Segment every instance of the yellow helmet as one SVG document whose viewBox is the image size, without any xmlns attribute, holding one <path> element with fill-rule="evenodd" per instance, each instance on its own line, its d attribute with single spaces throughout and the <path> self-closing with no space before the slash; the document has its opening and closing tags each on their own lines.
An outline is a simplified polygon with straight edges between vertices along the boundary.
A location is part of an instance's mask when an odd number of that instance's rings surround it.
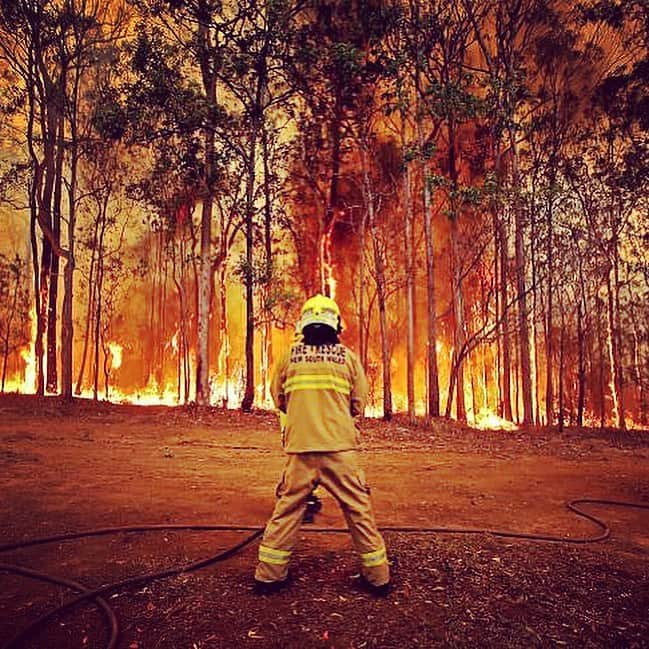
<svg viewBox="0 0 649 649">
<path fill-rule="evenodd" d="M 334 331 L 339 332 L 340 328 L 340 311 L 338 306 L 334 300 L 321 294 L 317 294 L 306 301 L 302 308 L 298 329 L 301 331 L 307 326 L 311 324 L 321 324 L 331 327 Z"/>
</svg>

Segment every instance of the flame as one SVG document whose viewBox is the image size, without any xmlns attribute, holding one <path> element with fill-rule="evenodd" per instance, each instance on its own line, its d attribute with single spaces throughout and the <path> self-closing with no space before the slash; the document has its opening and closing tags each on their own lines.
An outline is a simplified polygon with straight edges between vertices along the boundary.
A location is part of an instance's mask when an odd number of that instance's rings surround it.
<svg viewBox="0 0 649 649">
<path fill-rule="evenodd" d="M 122 366 L 123 347 L 117 343 L 113 342 L 109 342 L 108 347 L 110 351 L 111 357 L 111 369 L 118 369 Z"/>
<path fill-rule="evenodd" d="M 179 405 L 177 391 L 168 386 L 161 390 L 158 387 L 155 383 L 144 390 L 139 390 L 133 393 L 125 393 L 120 390 L 112 388 L 110 390 L 110 400 L 118 403 L 136 405 L 158 405 L 175 406 Z"/>
<path fill-rule="evenodd" d="M 37 328 L 35 310 L 33 305 L 29 314 L 31 333 L 30 341 L 28 347 L 20 350 L 20 357 L 24 364 L 24 368 L 21 374 L 7 379 L 4 386 L 5 392 L 28 393 L 36 393 L 36 373 L 37 367 L 35 350 L 36 330 Z"/>
<path fill-rule="evenodd" d="M 334 277 L 333 261 L 331 261 L 331 241 L 333 230 L 332 228 L 324 233 L 321 239 L 320 260 L 322 265 L 321 276 L 322 285 L 321 289 L 323 293 L 335 300 L 336 294 L 337 282 Z"/>
<path fill-rule="evenodd" d="M 19 386 L 21 382 L 24 389 L 36 392 L 36 359 L 34 345 L 35 335 L 28 349 L 21 351 L 21 357 L 25 363 L 24 376 L 24 381 L 20 382 L 16 381 Z"/>
<path fill-rule="evenodd" d="M 500 417 L 495 413 L 483 407 L 475 416 L 470 424 L 473 427 L 482 430 L 502 430 L 513 431 L 518 430 L 518 426 L 512 422 Z"/>
</svg>

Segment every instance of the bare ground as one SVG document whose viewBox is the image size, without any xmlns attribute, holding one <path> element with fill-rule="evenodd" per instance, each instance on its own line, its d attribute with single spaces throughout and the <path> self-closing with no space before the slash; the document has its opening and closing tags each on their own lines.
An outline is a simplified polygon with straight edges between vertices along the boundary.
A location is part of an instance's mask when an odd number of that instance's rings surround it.
<svg viewBox="0 0 649 649">
<path fill-rule="evenodd" d="M 501 539 L 486 535 L 385 533 L 396 586 L 388 599 L 376 599 L 358 589 L 358 566 L 348 535 L 311 533 L 305 525 L 292 566 L 292 583 L 283 593 L 259 597 L 251 591 L 256 542 L 229 560 L 201 570 L 114 593 L 108 598 L 122 625 L 119 648 L 203 649 L 241 647 L 335 648 L 406 647 L 649 647 L 649 511 L 591 505 L 588 511 L 608 521 L 613 535 L 605 542 L 581 546 Z M 262 526 L 273 507 L 274 488 L 283 464 L 274 415 L 80 403 L 64 407 L 55 399 L 11 395 L 0 398 L 0 544 L 56 533 L 119 525 L 170 523 L 215 523 Z M 566 500 L 582 497 L 649 503 L 649 434 L 571 429 L 563 433 L 537 429 L 516 432 L 476 431 L 440 420 L 431 429 L 368 420 L 365 424 L 364 462 L 380 525 L 486 527 L 584 538 L 597 532 L 564 508 Z M 76 580 L 91 587 L 214 554 L 238 542 L 245 535 L 234 532 L 146 532 L 89 538 L 2 553 L 0 559 Z M 70 590 L 0 572 L 0 640 L 5 641 L 39 615 L 71 597 Z M 82 605 L 47 625 L 23 646 L 53 649 L 106 646 L 108 633 L 94 605 Z M 339 527 L 344 523 L 332 499 L 327 496 L 317 525 Z"/>
</svg>

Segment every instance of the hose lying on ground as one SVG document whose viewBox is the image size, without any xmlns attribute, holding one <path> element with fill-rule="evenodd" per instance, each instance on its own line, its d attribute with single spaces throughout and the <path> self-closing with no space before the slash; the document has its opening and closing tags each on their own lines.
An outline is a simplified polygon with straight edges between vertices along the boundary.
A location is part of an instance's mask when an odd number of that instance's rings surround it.
<svg viewBox="0 0 649 649">
<path fill-rule="evenodd" d="M 119 533 L 159 531 L 212 531 L 253 532 L 235 545 L 210 557 L 179 566 L 173 566 L 161 571 L 147 573 L 105 585 L 95 589 L 90 589 L 78 583 L 9 563 L 0 563 L 0 571 L 7 572 L 68 587 L 82 593 L 39 617 L 5 644 L 3 649 L 13 649 L 52 618 L 84 601 L 93 600 L 99 604 L 108 619 L 111 635 L 106 649 L 116 649 L 119 633 L 116 616 L 101 596 L 110 592 L 197 570 L 229 558 L 248 545 L 263 533 L 263 528 L 248 526 L 191 524 L 170 524 L 166 525 L 145 525 L 112 527 L 62 534 L 16 542 L 0 546 L 0 553 L 54 542 Z M 419 527 L 399 526 L 380 526 L 381 532 L 420 533 L 479 534 L 533 541 L 575 544 L 597 543 L 610 537 L 610 529 L 604 521 L 580 509 L 578 505 L 586 504 L 645 509 L 649 510 L 649 504 L 621 501 L 584 498 L 566 502 L 567 508 L 578 516 L 587 519 L 599 529 L 600 533 L 595 536 L 576 538 L 484 528 Z M 304 526 L 301 531 L 317 533 L 347 533 L 347 528 L 327 528 Z"/>
</svg>

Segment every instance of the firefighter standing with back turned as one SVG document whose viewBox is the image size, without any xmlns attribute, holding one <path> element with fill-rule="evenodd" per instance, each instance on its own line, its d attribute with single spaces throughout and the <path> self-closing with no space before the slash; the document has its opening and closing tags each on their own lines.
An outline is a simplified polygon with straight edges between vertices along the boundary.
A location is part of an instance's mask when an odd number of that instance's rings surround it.
<svg viewBox="0 0 649 649">
<path fill-rule="evenodd" d="M 255 574 L 255 588 L 260 594 L 274 592 L 286 583 L 290 558 L 307 505 L 307 500 L 314 487 L 320 484 L 330 492 L 340 504 L 360 558 L 363 584 L 374 594 L 387 595 L 389 588 L 390 575 L 385 545 L 376 525 L 370 498 L 370 491 L 358 462 L 357 432 L 354 417 L 362 414 L 367 394 L 367 381 L 362 367 L 355 354 L 339 342 L 340 314 L 336 301 L 322 295 L 316 295 L 304 303 L 298 329 L 302 332 L 303 342 L 294 343 L 277 364 L 271 382 L 271 393 L 276 406 L 286 415 L 282 443 L 288 458 L 277 492 L 278 499 L 259 548 L 259 560 Z"/>
</svg>

